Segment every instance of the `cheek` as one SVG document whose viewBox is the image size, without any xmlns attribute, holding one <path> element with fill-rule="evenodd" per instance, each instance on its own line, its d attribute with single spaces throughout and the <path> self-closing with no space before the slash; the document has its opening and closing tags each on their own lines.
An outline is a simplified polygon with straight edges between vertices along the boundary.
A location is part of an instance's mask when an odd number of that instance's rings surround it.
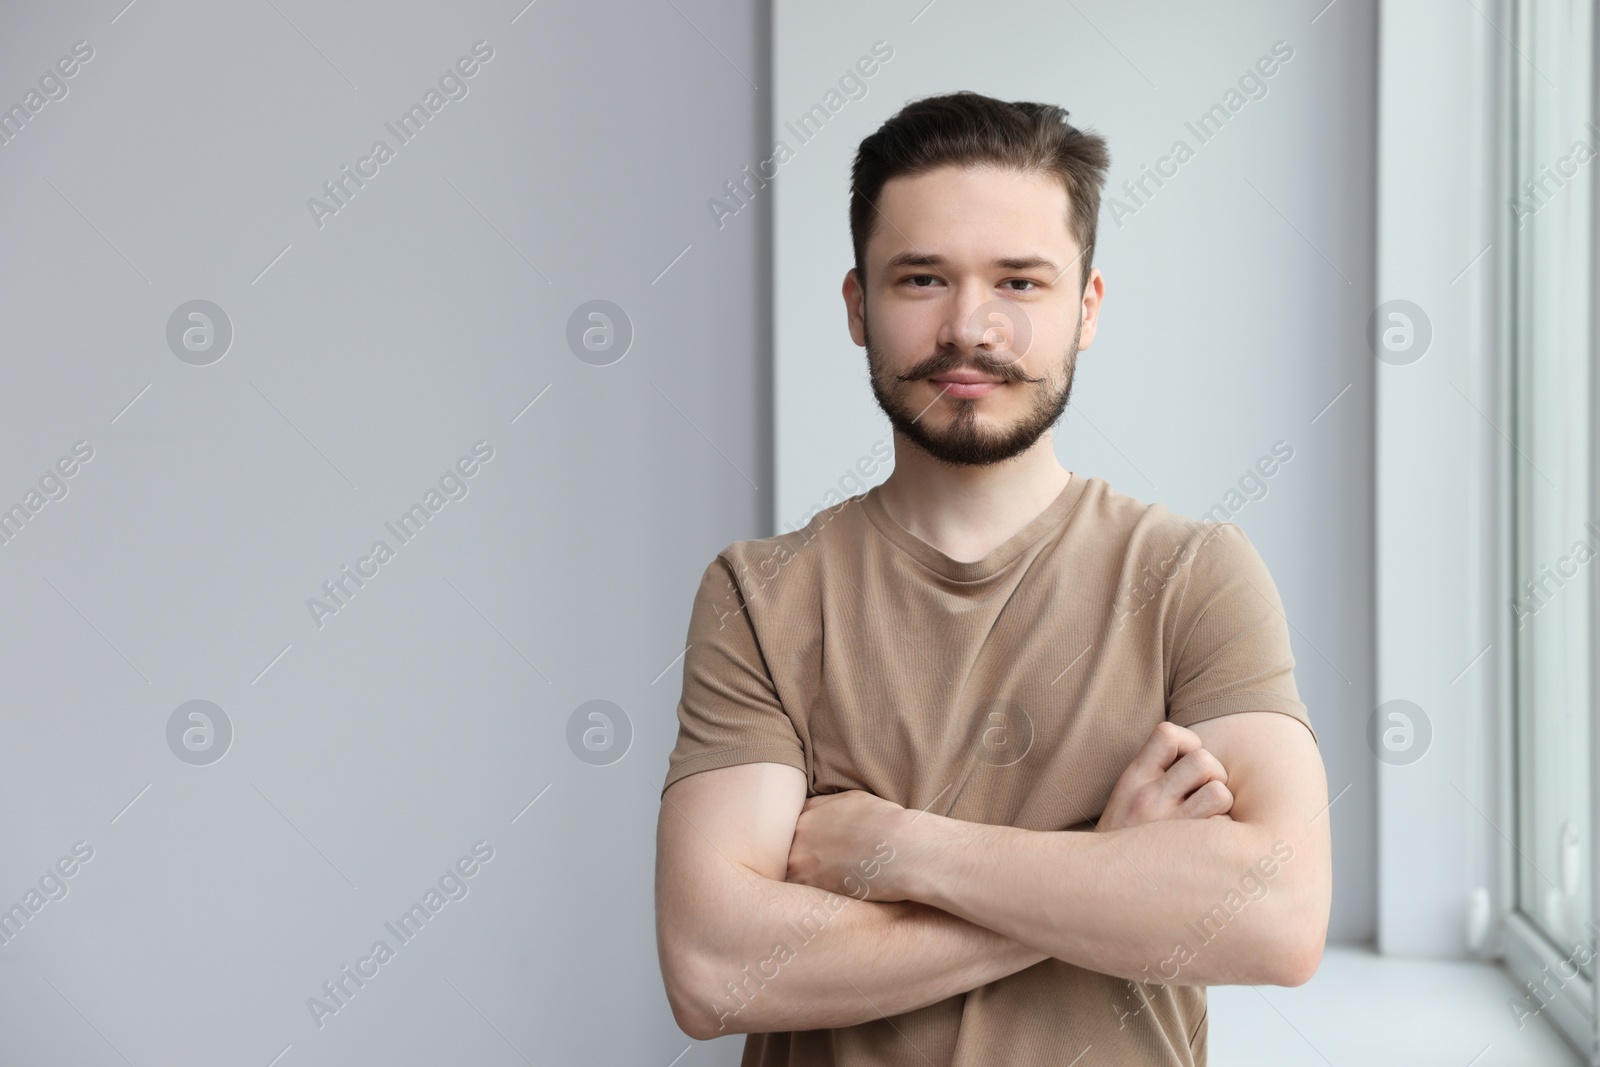
<svg viewBox="0 0 1600 1067">
<path fill-rule="evenodd" d="M 1062 366 L 1073 342 L 1075 324 L 1069 323 L 1052 323 L 1047 327 L 1042 327 L 1036 323 L 1027 344 L 1022 361 L 1031 374 L 1059 376 L 1062 372 Z M 1086 327 L 1079 339 L 1079 348 L 1088 337 L 1088 331 Z"/>
<path fill-rule="evenodd" d="M 932 302 L 922 304 L 908 303 L 896 303 L 881 307 L 871 312 L 869 320 L 874 345 L 893 365 L 902 366 L 924 358 L 935 350 L 939 325 L 938 314 Z"/>
<path fill-rule="evenodd" d="M 875 327 L 881 323 L 885 329 L 892 327 L 902 330 L 911 328 L 917 323 L 934 320 L 937 314 L 938 300 L 929 298 L 929 293 L 917 293 L 896 288 L 880 290 L 874 293 L 875 301 L 869 301 L 868 310 L 870 320 Z"/>
</svg>

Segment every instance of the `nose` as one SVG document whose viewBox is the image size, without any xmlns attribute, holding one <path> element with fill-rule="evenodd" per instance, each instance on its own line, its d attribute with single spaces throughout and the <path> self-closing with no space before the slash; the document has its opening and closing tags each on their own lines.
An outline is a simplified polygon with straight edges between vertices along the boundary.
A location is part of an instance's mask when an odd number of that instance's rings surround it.
<svg viewBox="0 0 1600 1067">
<path fill-rule="evenodd" d="M 989 298 L 987 292 L 978 283 L 963 282 L 953 286 L 945 307 L 938 338 L 941 345 L 967 354 L 981 348 L 993 352 L 1004 349 L 1008 343 L 1009 333 L 992 313 L 995 309 L 991 306 L 1000 303 Z"/>
<path fill-rule="evenodd" d="M 991 296 L 983 289 L 976 289 L 969 295 L 964 292 L 952 295 L 940 333 L 940 341 L 943 346 L 969 356 L 981 355 L 990 366 L 1020 364 L 1027 353 L 1032 341 L 1032 326 L 1023 307 L 1014 302 Z"/>
</svg>

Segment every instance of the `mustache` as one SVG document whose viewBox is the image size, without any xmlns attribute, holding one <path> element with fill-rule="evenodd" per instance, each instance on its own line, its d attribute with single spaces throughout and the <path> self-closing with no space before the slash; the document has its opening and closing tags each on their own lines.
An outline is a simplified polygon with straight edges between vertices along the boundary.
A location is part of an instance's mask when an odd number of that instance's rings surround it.
<svg viewBox="0 0 1600 1067">
<path fill-rule="evenodd" d="M 1006 362 L 989 359 L 982 356 L 965 357 L 957 353 L 941 353 L 926 360 L 902 374 L 895 376 L 898 381 L 907 382 L 926 379 L 960 370 L 970 370 L 1005 382 L 1036 383 L 1045 381 L 1045 377 L 1030 377 L 1020 367 L 1016 361 Z"/>
</svg>

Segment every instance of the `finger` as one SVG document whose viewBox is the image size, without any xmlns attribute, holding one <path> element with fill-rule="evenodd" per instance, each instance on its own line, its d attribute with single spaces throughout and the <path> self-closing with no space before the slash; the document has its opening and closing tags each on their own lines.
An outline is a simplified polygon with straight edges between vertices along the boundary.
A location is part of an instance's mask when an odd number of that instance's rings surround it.
<svg viewBox="0 0 1600 1067">
<path fill-rule="evenodd" d="M 1232 808 L 1233 797 L 1230 791 L 1219 781 L 1213 780 L 1208 782 L 1177 807 L 1177 817 L 1187 819 L 1206 818 L 1228 813 Z"/>
<path fill-rule="evenodd" d="M 1224 767 L 1214 754 L 1203 748 L 1197 748 L 1184 755 L 1165 772 L 1161 784 L 1163 793 L 1172 804 L 1176 805 L 1208 782 L 1215 780 L 1226 784 L 1228 776 Z"/>
<path fill-rule="evenodd" d="M 1131 767 L 1139 768 L 1138 772 L 1145 781 L 1156 779 L 1178 760 L 1192 751 L 1201 747 L 1201 737 L 1193 731 L 1164 720 L 1156 725 Z"/>
<path fill-rule="evenodd" d="M 1119 776 L 1113 788 L 1113 797 L 1127 797 L 1138 793 L 1159 780 L 1172 763 L 1194 748 L 1199 747 L 1200 740 L 1197 734 L 1169 722 L 1164 721 L 1157 724 L 1133 758 Z"/>
<path fill-rule="evenodd" d="M 1220 782 L 1212 779 L 1176 808 L 1175 818 L 1196 819 L 1213 817 L 1220 814 L 1226 814 L 1231 810 L 1233 799 L 1231 792 Z"/>
</svg>

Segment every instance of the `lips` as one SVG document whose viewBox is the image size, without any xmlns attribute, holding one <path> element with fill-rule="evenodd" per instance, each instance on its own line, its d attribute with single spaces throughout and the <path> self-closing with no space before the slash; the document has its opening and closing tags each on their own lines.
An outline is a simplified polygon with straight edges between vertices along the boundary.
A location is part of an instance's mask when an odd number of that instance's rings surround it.
<svg viewBox="0 0 1600 1067">
<path fill-rule="evenodd" d="M 938 384 L 950 383 L 971 384 L 1003 384 L 1002 379 L 989 378 L 975 372 L 967 371 L 958 371 L 946 375 L 936 376 L 930 380 Z"/>
<path fill-rule="evenodd" d="M 1005 383 L 988 379 L 978 378 L 968 379 L 964 376 L 960 378 L 946 379 L 935 378 L 931 381 L 942 390 L 945 396 L 960 398 L 974 398 L 984 396 Z"/>
</svg>

